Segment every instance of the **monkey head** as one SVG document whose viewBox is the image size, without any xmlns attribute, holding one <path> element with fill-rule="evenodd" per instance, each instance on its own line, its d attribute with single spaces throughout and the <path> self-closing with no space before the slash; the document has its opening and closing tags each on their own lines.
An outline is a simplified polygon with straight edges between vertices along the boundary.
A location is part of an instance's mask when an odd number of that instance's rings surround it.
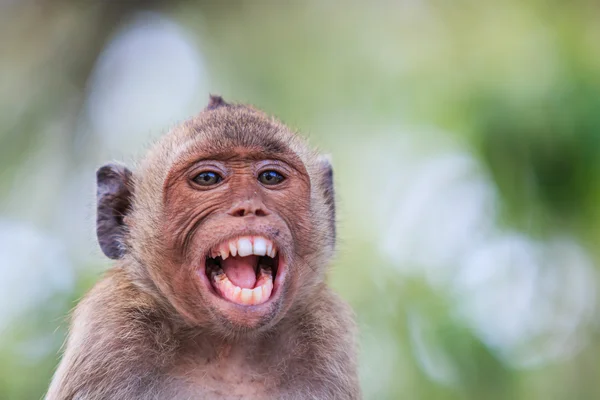
<svg viewBox="0 0 600 400">
<path fill-rule="evenodd" d="M 323 282 L 325 267 L 332 255 L 335 242 L 335 216 L 332 171 L 329 161 L 310 148 L 302 139 L 280 122 L 249 106 L 228 104 L 221 97 L 211 96 L 209 106 L 194 118 L 174 128 L 155 144 L 133 172 L 115 163 L 103 166 L 97 171 L 98 198 L 97 235 L 102 250 L 110 258 L 119 259 L 118 265 L 130 272 L 136 283 L 166 304 L 188 324 L 240 334 L 266 329 L 280 320 Z"/>
</svg>

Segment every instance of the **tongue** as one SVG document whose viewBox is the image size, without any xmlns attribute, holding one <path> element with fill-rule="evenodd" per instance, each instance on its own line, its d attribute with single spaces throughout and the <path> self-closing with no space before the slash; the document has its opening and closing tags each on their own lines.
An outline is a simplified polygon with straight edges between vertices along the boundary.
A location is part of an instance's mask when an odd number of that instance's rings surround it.
<svg viewBox="0 0 600 400">
<path fill-rule="evenodd" d="M 251 255 L 244 257 L 230 257 L 222 261 L 222 269 L 232 283 L 238 287 L 251 289 L 255 287 L 256 281 L 256 273 L 255 268 L 258 263 L 258 256 Z"/>
</svg>

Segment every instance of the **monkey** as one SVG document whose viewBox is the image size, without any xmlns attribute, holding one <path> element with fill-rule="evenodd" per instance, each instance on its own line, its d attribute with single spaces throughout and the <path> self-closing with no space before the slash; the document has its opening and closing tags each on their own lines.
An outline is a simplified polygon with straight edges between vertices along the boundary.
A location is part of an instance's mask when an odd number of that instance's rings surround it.
<svg viewBox="0 0 600 400">
<path fill-rule="evenodd" d="M 358 399 L 362 398 L 357 369 L 357 330 L 352 310 L 327 284 L 326 275 L 337 245 L 333 171 L 329 158 L 316 151 L 300 135 L 275 118 L 252 106 L 226 102 L 219 96 L 211 95 L 208 106 L 190 119 L 178 125 L 159 138 L 132 170 L 119 163 L 109 163 L 97 169 L 97 239 L 102 252 L 115 263 L 74 309 L 63 353 L 46 395 L 46 400 L 97 399 Z"/>
</svg>

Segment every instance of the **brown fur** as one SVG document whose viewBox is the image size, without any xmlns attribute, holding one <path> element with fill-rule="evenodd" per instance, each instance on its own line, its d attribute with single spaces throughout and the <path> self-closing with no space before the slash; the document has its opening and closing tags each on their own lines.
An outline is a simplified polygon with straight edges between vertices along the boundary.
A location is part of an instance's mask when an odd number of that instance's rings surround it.
<svg viewBox="0 0 600 400">
<path fill-rule="evenodd" d="M 175 128 L 160 140 L 131 175 L 114 166 L 99 170 L 99 237 L 103 252 L 119 261 L 76 307 L 64 354 L 47 395 L 48 400 L 69 399 L 360 399 L 355 356 L 355 329 L 351 311 L 324 283 L 325 270 L 333 253 L 335 241 L 335 220 L 331 169 L 329 162 L 281 123 L 250 107 L 226 104 L 220 97 L 212 97 L 208 108 L 193 119 Z M 278 301 L 259 315 L 235 310 L 216 302 L 193 275 L 198 255 L 216 240 L 243 229 L 256 229 L 278 241 L 289 263 L 287 276 Z M 285 190 L 260 193 L 240 175 L 227 192 L 190 191 L 183 178 L 199 160 L 230 151 L 235 156 L 283 159 L 293 177 Z M 220 210 L 235 210 L 239 201 L 267 211 L 263 219 L 235 220 Z M 111 197 L 111 193 L 125 194 L 130 202 L 128 206 Z M 124 187 L 113 187 L 113 176 L 125 176 Z M 101 196 L 118 205 L 106 208 Z"/>
</svg>

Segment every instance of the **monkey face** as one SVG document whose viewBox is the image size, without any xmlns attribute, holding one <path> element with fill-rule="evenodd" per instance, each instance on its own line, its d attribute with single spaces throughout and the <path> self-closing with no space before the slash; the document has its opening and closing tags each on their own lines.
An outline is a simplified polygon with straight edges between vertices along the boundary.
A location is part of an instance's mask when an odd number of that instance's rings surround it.
<svg viewBox="0 0 600 400">
<path fill-rule="evenodd" d="M 197 152 L 193 150 L 179 161 L 169 173 L 164 185 L 165 213 L 164 237 L 169 238 L 170 260 L 179 260 L 169 264 L 167 272 L 175 290 L 172 300 L 180 311 L 194 321 L 203 321 L 209 315 L 227 325 L 246 329 L 264 326 L 278 319 L 291 304 L 300 278 L 303 255 L 308 249 L 303 246 L 310 234 L 310 179 L 304 166 L 297 156 L 291 153 L 270 154 L 265 147 L 226 147 Z M 196 147 L 207 149 L 207 144 Z"/>
<path fill-rule="evenodd" d="M 220 330 L 227 330 L 226 334 L 254 331 L 273 325 L 304 296 L 309 296 L 323 279 L 324 267 L 332 253 L 335 240 L 335 215 L 331 165 L 282 124 L 253 109 L 221 102 L 201 113 L 199 117 L 174 129 L 152 148 L 135 173 L 114 165 L 105 166 L 98 171 L 98 237 L 104 253 L 112 258 L 128 258 L 137 270 L 136 274 L 150 278 L 145 287 L 155 288 L 189 324 Z"/>
</svg>

